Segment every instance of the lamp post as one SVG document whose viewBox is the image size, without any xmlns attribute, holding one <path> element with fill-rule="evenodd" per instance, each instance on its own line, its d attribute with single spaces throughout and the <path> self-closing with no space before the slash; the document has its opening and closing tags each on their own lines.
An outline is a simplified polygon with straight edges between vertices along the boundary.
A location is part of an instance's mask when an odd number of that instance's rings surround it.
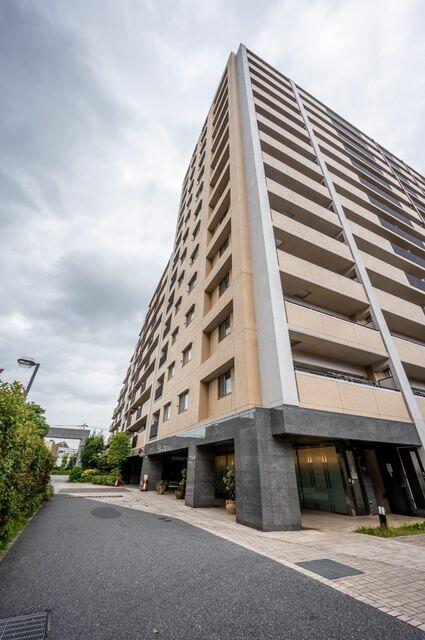
<svg viewBox="0 0 425 640">
<path fill-rule="evenodd" d="M 29 357 L 20 357 L 17 361 L 19 365 L 28 368 L 34 368 L 34 370 L 26 388 L 24 393 L 26 399 L 30 390 L 36 375 L 40 366 L 40 363 L 36 363 L 34 359 Z"/>
</svg>

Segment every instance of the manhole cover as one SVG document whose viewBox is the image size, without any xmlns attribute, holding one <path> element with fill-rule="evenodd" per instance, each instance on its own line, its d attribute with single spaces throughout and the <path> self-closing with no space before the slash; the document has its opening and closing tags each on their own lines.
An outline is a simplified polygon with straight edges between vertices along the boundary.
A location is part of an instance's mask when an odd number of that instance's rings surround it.
<svg viewBox="0 0 425 640">
<path fill-rule="evenodd" d="M 44 640 L 47 638 L 49 615 L 49 611 L 40 613 L 8 618 L 0 620 L 0 640 Z"/>
<path fill-rule="evenodd" d="M 342 563 L 337 562 L 330 559 L 326 558 L 296 563 L 296 565 L 304 568 L 325 578 L 332 580 L 362 574 L 363 572 Z"/>
</svg>

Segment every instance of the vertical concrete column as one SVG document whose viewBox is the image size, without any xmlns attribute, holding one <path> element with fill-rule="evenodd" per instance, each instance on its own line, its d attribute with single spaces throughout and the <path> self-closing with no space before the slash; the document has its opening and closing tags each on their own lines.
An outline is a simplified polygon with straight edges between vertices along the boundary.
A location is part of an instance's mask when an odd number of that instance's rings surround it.
<svg viewBox="0 0 425 640">
<path fill-rule="evenodd" d="M 195 444 L 191 444 L 188 451 L 186 487 L 185 505 L 191 507 L 213 507 L 215 502 L 215 488 L 214 484 L 215 466 L 215 458 L 213 448 L 198 446 Z"/>
<path fill-rule="evenodd" d="M 144 483 L 143 482 L 143 477 L 146 473 L 149 477 L 148 482 L 148 490 L 154 490 L 157 482 L 162 479 L 162 474 L 163 466 L 162 459 L 158 457 L 154 457 L 147 455 L 143 457 L 140 480 L 140 484 Z"/>
<path fill-rule="evenodd" d="M 272 435 L 270 410 L 256 409 L 251 420 L 247 420 L 235 435 L 236 506 L 236 522 L 265 531 L 301 529 L 301 516 L 292 446 L 290 442 L 277 440 Z"/>
</svg>

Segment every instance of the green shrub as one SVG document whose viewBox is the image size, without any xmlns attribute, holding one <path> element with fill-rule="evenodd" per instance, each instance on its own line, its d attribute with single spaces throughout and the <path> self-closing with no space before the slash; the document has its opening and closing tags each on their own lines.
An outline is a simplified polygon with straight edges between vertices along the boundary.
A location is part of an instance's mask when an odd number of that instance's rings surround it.
<svg viewBox="0 0 425 640">
<path fill-rule="evenodd" d="M 70 471 L 70 470 L 59 468 L 53 468 L 51 471 L 51 475 L 60 475 L 65 476 L 69 475 Z"/>
<path fill-rule="evenodd" d="M 79 482 L 81 481 L 81 477 L 83 470 L 79 467 L 75 467 L 71 469 L 69 473 L 69 477 L 68 481 L 71 482 Z"/>
<path fill-rule="evenodd" d="M 50 474 L 55 460 L 43 442 L 43 436 L 47 434 L 48 426 L 44 417 L 44 411 L 38 404 L 26 402 L 22 386 L 18 382 L 10 383 L 2 382 L 0 386 L 0 549 L 4 547 L 24 525 L 26 521 L 49 495 Z"/>
<path fill-rule="evenodd" d="M 92 483 L 95 484 L 100 485 L 115 486 L 116 478 L 116 476 L 106 475 L 96 475 L 91 477 Z"/>
<path fill-rule="evenodd" d="M 109 473 L 109 475 L 121 475 L 122 466 L 127 459 L 130 449 L 130 440 L 128 435 L 122 432 L 113 435 L 109 443 L 107 458 L 109 464 L 112 469 Z"/>
<path fill-rule="evenodd" d="M 226 473 L 223 478 L 223 482 L 225 486 L 227 494 L 228 494 L 229 500 L 235 500 L 235 470 L 234 465 L 231 465 L 226 468 Z"/>
<path fill-rule="evenodd" d="M 103 436 L 101 435 L 99 436 L 92 436 L 88 438 L 86 442 L 81 451 L 81 465 L 83 469 L 90 468 L 94 466 L 97 462 L 97 458 L 101 455 L 104 449 L 104 443 Z"/>
</svg>

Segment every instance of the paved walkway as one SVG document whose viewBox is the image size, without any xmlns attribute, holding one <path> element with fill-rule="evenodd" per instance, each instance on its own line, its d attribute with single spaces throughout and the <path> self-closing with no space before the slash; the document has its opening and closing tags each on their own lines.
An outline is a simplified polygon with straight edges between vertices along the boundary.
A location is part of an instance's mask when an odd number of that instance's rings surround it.
<svg viewBox="0 0 425 640">
<path fill-rule="evenodd" d="M 235 523 L 235 517 L 230 515 L 223 509 L 190 509 L 170 494 L 158 495 L 154 492 L 141 493 L 136 487 L 126 486 L 127 492 L 116 493 L 99 499 L 121 506 L 176 518 L 263 555 L 367 604 L 425 631 L 425 535 L 383 539 L 353 533 L 355 528 L 364 524 L 372 526 L 377 525 L 377 518 L 369 516 L 354 518 L 346 516 L 313 512 L 303 513 L 303 531 L 263 533 Z M 328 558 L 359 570 L 362 574 L 330 581 L 300 567 L 295 563 Z M 390 515 L 391 524 L 420 521 L 421 519 Z"/>
<path fill-rule="evenodd" d="M 51 610 L 50 640 L 363 640 L 424 640 L 425 633 L 284 566 L 225 539 L 175 518 L 149 513 L 158 497 L 152 495 L 142 496 L 141 509 L 131 507 L 139 496 L 133 491 L 92 491 L 102 497 L 89 499 L 81 492 L 74 497 L 58 494 L 38 512 L 0 564 L 0 618 Z M 161 511 L 171 511 L 177 501 L 166 496 L 158 505 Z M 236 525 L 225 516 L 223 522 L 230 532 Z M 212 509 L 210 515 L 224 516 L 220 509 Z M 125 506 L 116 505 L 124 497 L 129 499 Z"/>
</svg>

